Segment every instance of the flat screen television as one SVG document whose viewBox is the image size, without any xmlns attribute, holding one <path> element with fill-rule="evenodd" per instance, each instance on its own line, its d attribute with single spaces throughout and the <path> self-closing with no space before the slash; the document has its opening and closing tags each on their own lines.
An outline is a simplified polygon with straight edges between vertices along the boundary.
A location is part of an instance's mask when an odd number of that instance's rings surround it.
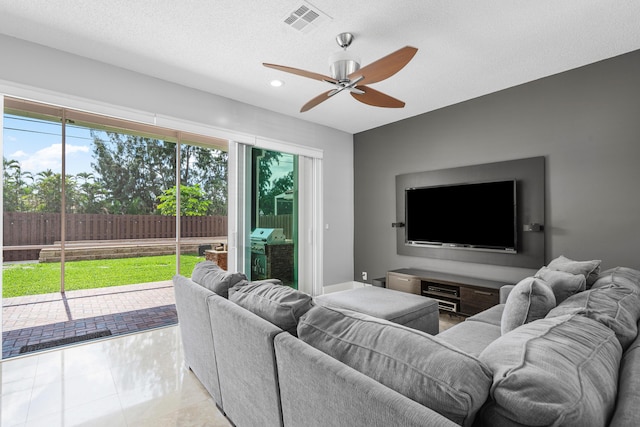
<svg viewBox="0 0 640 427">
<path fill-rule="evenodd" d="M 516 180 L 497 181 L 411 188 L 405 189 L 405 244 L 415 246 L 428 246 L 498 251 L 517 253 L 516 188 Z"/>
</svg>

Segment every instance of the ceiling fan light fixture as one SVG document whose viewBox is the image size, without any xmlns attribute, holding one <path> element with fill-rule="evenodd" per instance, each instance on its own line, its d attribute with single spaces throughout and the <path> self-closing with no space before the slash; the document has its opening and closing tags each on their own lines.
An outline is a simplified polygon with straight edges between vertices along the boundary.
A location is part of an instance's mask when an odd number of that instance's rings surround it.
<svg viewBox="0 0 640 427">
<path fill-rule="evenodd" d="M 330 73 L 333 78 L 339 81 L 349 80 L 347 76 L 359 70 L 361 59 L 349 51 L 344 50 L 333 53 L 329 58 Z"/>
<path fill-rule="evenodd" d="M 332 54 L 329 58 L 330 76 L 291 67 L 268 63 L 262 63 L 266 67 L 278 70 L 327 83 L 333 86 L 333 88 L 315 97 L 302 106 L 300 112 L 305 112 L 315 107 L 341 92 L 349 92 L 351 96 L 360 102 L 372 106 L 390 108 L 404 108 L 404 102 L 376 90 L 366 85 L 379 82 L 392 76 L 402 69 L 413 57 L 419 49 L 411 46 L 406 46 L 361 68 L 360 59 L 346 50 L 354 39 L 353 34 L 349 33 L 341 33 L 336 37 L 336 41 L 343 50 Z"/>
</svg>

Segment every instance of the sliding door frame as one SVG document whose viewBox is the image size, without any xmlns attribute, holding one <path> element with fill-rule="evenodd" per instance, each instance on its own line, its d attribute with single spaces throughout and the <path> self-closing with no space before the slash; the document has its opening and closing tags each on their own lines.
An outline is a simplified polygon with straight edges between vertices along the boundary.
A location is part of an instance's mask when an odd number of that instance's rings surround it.
<svg viewBox="0 0 640 427">
<path fill-rule="evenodd" d="M 263 139 L 259 139 L 250 144 L 233 141 L 229 148 L 229 198 L 228 202 L 229 244 L 229 269 L 235 271 L 247 271 L 251 259 L 250 244 L 250 235 L 251 213 L 248 207 L 248 199 L 251 195 L 248 189 L 247 173 L 251 163 L 250 148 L 256 148 L 296 155 L 298 159 L 298 258 L 298 289 L 314 296 L 322 294 L 323 272 L 322 257 L 323 250 L 322 215 L 322 151 L 298 145 Z"/>
</svg>

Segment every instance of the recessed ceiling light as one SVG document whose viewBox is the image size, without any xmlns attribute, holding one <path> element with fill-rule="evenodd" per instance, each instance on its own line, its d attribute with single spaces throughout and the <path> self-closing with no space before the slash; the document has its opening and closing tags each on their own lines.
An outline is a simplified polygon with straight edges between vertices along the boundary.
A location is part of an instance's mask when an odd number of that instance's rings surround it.
<svg viewBox="0 0 640 427">
<path fill-rule="evenodd" d="M 270 83 L 271 86 L 276 87 L 280 87 L 284 85 L 284 82 L 276 79 L 277 80 L 272 80 Z"/>
</svg>

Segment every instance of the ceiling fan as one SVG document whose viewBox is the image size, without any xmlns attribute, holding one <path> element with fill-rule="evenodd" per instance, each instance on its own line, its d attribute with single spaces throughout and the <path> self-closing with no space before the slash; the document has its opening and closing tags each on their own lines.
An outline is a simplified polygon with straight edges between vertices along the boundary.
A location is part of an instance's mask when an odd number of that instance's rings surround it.
<svg viewBox="0 0 640 427">
<path fill-rule="evenodd" d="M 350 46 L 354 38 L 352 33 L 341 33 L 336 38 L 337 43 L 344 50 L 334 54 L 330 58 L 330 69 L 331 77 L 325 75 L 290 67 L 267 63 L 262 64 L 266 67 L 271 68 L 309 78 L 326 82 L 334 86 L 334 88 L 317 96 L 301 107 L 300 113 L 307 111 L 342 91 L 348 91 L 357 100 L 366 104 L 379 107 L 396 108 L 404 108 L 404 102 L 364 85 L 380 82 L 390 77 L 402 69 L 413 57 L 418 49 L 410 46 L 406 46 L 360 69 L 360 61 L 345 50 Z"/>
</svg>

